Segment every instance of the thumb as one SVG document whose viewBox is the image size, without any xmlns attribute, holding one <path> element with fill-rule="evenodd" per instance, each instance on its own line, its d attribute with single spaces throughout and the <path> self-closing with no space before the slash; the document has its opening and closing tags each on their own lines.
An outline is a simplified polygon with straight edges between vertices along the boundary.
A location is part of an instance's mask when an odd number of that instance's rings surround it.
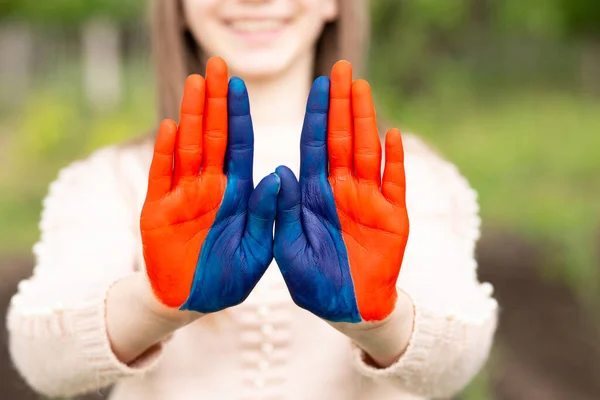
<svg viewBox="0 0 600 400">
<path fill-rule="evenodd" d="M 278 257 L 278 253 L 292 251 L 291 247 L 298 246 L 302 246 L 305 242 L 301 219 L 301 190 L 300 185 L 292 171 L 288 168 L 284 166 L 280 166 L 276 170 L 277 175 L 281 178 L 281 189 L 278 197 L 277 206 L 277 217 L 275 231 L 275 257 Z"/>
<path fill-rule="evenodd" d="M 272 250 L 273 234 L 273 226 L 276 214 L 277 198 L 280 187 L 280 179 L 274 172 L 261 180 L 250 196 L 248 204 L 248 218 L 246 228 L 246 233 L 257 244 L 267 249 Z"/>
</svg>

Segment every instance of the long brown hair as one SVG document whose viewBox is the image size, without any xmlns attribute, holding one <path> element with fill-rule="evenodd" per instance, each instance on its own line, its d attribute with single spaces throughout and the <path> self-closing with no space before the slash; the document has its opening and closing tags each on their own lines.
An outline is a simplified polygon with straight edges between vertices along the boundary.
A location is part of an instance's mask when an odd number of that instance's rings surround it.
<svg viewBox="0 0 600 400">
<path fill-rule="evenodd" d="M 203 74 L 207 58 L 189 30 L 186 23 L 181 0 L 152 0 L 151 8 L 152 34 L 152 43 L 158 83 L 158 105 L 159 119 L 169 118 L 178 120 L 180 103 L 183 92 L 183 85 L 187 76 L 193 73 Z M 343 59 L 350 61 L 358 74 L 362 71 L 369 41 L 369 0 L 338 0 L 339 15 L 337 20 L 326 25 L 317 43 L 314 76 L 328 75 L 331 68 L 336 61 Z"/>
</svg>

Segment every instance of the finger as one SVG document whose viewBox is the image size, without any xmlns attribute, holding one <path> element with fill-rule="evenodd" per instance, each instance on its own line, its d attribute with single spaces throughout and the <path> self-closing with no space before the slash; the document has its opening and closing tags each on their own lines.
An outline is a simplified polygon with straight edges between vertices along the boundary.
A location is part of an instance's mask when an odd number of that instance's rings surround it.
<svg viewBox="0 0 600 400">
<path fill-rule="evenodd" d="M 241 179 L 252 179 L 253 165 L 253 150 L 254 140 L 249 101 L 247 89 L 242 79 L 233 77 L 229 82 L 228 99 L 228 144 L 225 159 L 225 169 L 227 174 Z"/>
<path fill-rule="evenodd" d="M 385 150 L 385 166 L 382 187 L 382 192 L 385 198 L 393 204 L 405 207 L 406 186 L 404 164 L 404 152 L 401 134 L 398 129 L 391 129 L 386 133 Z"/>
<path fill-rule="evenodd" d="M 206 97 L 204 134 L 203 149 L 204 153 L 203 162 L 203 167 L 206 172 L 211 173 L 222 173 L 223 169 L 223 165 L 227 144 L 227 103 L 228 81 L 228 70 L 224 60 L 218 57 L 213 57 L 207 62 L 206 79 Z"/>
<path fill-rule="evenodd" d="M 273 237 L 273 226 L 276 214 L 277 206 L 277 199 L 280 188 L 280 178 L 274 173 L 262 179 L 252 193 L 249 200 L 248 207 L 248 219 L 246 227 L 246 233 L 256 242 L 264 248 L 272 249 Z"/>
<path fill-rule="evenodd" d="M 335 64 L 331 72 L 331 86 L 328 137 L 328 148 L 330 168 L 330 175 L 333 176 L 347 174 L 352 171 L 353 143 L 352 131 L 353 127 L 351 98 L 352 86 L 352 66 L 346 61 L 341 61 Z"/>
<path fill-rule="evenodd" d="M 352 102 L 354 129 L 354 162 L 355 174 L 358 179 L 374 183 L 379 187 L 381 179 L 381 145 L 378 133 L 375 114 L 375 110 L 369 85 L 365 80 L 356 80 L 352 86 Z"/>
<path fill-rule="evenodd" d="M 205 94 L 205 84 L 204 79 L 199 75 L 191 75 L 186 81 L 184 88 L 184 93 L 181 108 L 179 129 L 177 137 L 175 164 L 175 185 L 183 177 L 194 177 L 198 175 L 202 160 L 202 134 Z"/>
<path fill-rule="evenodd" d="M 328 77 L 319 77 L 314 82 L 308 98 L 307 107 L 301 137 L 301 161 L 300 174 L 302 178 L 308 178 L 327 175 L 327 155 L 326 136 L 329 102 L 329 91 L 330 83 Z"/>
<path fill-rule="evenodd" d="M 154 151 L 149 173 L 149 178 L 147 198 L 148 201 L 155 201 L 160 199 L 166 195 L 171 189 L 172 185 L 173 165 L 173 155 L 175 148 L 177 130 L 177 126 L 175 122 L 171 120 L 164 120 L 160 125 L 154 147 Z"/>
<path fill-rule="evenodd" d="M 299 183 L 294 174 L 288 167 L 281 166 L 276 169 L 276 173 L 280 179 L 280 190 L 277 202 L 277 213 L 275 225 L 276 236 L 283 238 L 286 242 L 290 242 L 301 237 L 304 238 L 301 221 L 301 191 Z"/>
</svg>

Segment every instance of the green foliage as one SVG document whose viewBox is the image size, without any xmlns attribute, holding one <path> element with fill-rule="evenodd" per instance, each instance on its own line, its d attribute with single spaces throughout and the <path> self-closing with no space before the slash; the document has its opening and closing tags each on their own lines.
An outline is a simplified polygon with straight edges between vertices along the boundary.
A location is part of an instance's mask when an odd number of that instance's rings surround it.
<svg viewBox="0 0 600 400">
<path fill-rule="evenodd" d="M 386 59 L 386 63 L 371 63 L 372 75 L 386 80 L 388 87 L 398 95 L 409 94 L 422 90 L 427 85 L 425 81 L 426 77 L 432 76 L 440 66 L 440 56 L 447 51 L 451 51 L 464 35 L 464 31 L 469 15 L 468 1 L 460 0 L 450 0 L 442 2 L 434 0 L 408 1 L 385 0 L 373 2 L 373 35 L 372 60 Z"/>
<path fill-rule="evenodd" d="M 144 14 L 146 1 L 142 0 L 57 0 L 48 1 L 27 0 L 2 0 L 0 7 L 0 18 L 19 18 L 44 25 L 71 26 L 79 25 L 83 21 L 91 17 L 98 17 L 102 16 L 121 21 L 139 21 Z"/>
<path fill-rule="evenodd" d="M 565 280 L 584 297 L 597 296 L 600 273 L 597 267 L 600 260 L 595 259 L 594 235 L 600 227 L 600 181 L 596 178 L 599 170 L 600 128 L 600 100 L 592 100 L 549 90 L 533 91 L 529 89 L 498 92 L 493 96 L 474 96 L 458 84 L 458 91 L 450 89 L 454 86 L 451 81 L 440 81 L 440 87 L 432 94 L 404 101 L 391 97 L 384 99 L 385 110 L 408 131 L 416 132 L 425 137 L 446 156 L 460 167 L 478 193 L 484 224 L 508 226 L 535 240 L 543 239 L 555 245 L 556 254 L 548 254 L 547 271 L 548 277 Z"/>
<path fill-rule="evenodd" d="M 11 15 L 18 6 L 19 0 L 4 0 L 0 1 L 0 16 Z"/>
<path fill-rule="evenodd" d="M 600 31 L 600 3 L 596 0 L 505 0 L 495 1 L 451 0 L 444 1 L 434 0 L 409 1 L 405 0 L 372 0 L 376 34 L 386 32 L 397 38 L 400 32 L 438 32 L 454 33 L 470 29 L 470 25 L 479 22 L 477 13 L 483 11 L 484 15 L 490 16 L 488 23 L 491 30 L 499 30 L 503 32 L 525 32 L 545 36 L 559 37 L 566 35 L 597 35 Z M 102 16 L 125 22 L 139 21 L 143 16 L 147 1 L 143 0 L 57 0 L 48 1 L 27 0 L 1 0 L 0 5 L 0 20 L 4 18 L 19 18 L 46 25 L 76 26 L 88 18 Z"/>
<path fill-rule="evenodd" d="M 21 107 L 0 112 L 0 130 L 13 133 L 2 150 L 3 166 L 0 170 L 0 253 L 28 252 L 39 234 L 37 229 L 42 198 L 46 195 L 48 183 L 55 179 L 59 170 L 75 160 L 85 157 L 98 148 L 119 143 L 130 138 L 143 135 L 150 131 L 154 124 L 153 86 L 148 84 L 152 79 L 146 62 L 139 63 L 131 60 L 126 65 L 124 80 L 126 84 L 124 88 L 125 96 L 121 103 L 112 111 L 91 110 L 83 95 L 81 81 L 72 79 L 80 76 L 76 63 L 62 63 L 57 66 L 57 70 L 49 72 L 44 78 L 36 82 L 35 87 Z"/>
<path fill-rule="evenodd" d="M 430 29 L 453 30 L 459 25 L 464 22 L 469 15 L 469 2 L 464 0 L 450 0 L 443 2 L 435 0 L 408 1 L 386 0 L 372 1 L 373 19 L 376 34 L 383 31 L 396 30 L 401 30 L 405 27 L 398 24 L 399 22 L 408 23 L 413 27 L 417 27 Z"/>
<path fill-rule="evenodd" d="M 512 35 L 524 33 L 548 37 L 559 37 L 563 34 L 565 21 L 563 11 L 561 8 L 560 0 L 505 0 L 494 2 L 493 13 L 495 17 L 494 24 L 502 33 Z"/>
<path fill-rule="evenodd" d="M 594 36 L 598 38 L 600 34 L 600 2 L 597 0 L 559 0 L 561 10 L 564 14 L 565 25 L 568 33 L 574 36 Z"/>
<path fill-rule="evenodd" d="M 395 36 L 392 32 L 421 30 L 429 34 L 439 31 L 454 34 L 463 31 L 469 31 L 473 25 L 482 26 L 482 21 L 489 30 L 511 35 L 526 33 L 539 36 L 560 38 L 575 35 L 598 35 L 600 31 L 600 3 L 596 0 L 506 0 L 492 1 L 470 0 L 450 0 L 446 1 L 428 0 L 413 1 L 403 0 L 380 0 L 372 2 L 373 9 L 375 33 Z"/>
</svg>

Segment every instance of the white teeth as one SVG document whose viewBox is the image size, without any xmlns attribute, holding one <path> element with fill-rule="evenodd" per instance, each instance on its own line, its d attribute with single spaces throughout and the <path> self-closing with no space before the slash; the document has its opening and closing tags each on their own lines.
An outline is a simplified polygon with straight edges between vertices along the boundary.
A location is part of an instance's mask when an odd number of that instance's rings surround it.
<svg viewBox="0 0 600 400">
<path fill-rule="evenodd" d="M 253 32 L 268 31 L 272 31 L 276 30 L 280 28 L 284 25 L 283 21 L 279 20 L 237 20 L 231 22 L 232 28 L 239 31 Z"/>
</svg>

